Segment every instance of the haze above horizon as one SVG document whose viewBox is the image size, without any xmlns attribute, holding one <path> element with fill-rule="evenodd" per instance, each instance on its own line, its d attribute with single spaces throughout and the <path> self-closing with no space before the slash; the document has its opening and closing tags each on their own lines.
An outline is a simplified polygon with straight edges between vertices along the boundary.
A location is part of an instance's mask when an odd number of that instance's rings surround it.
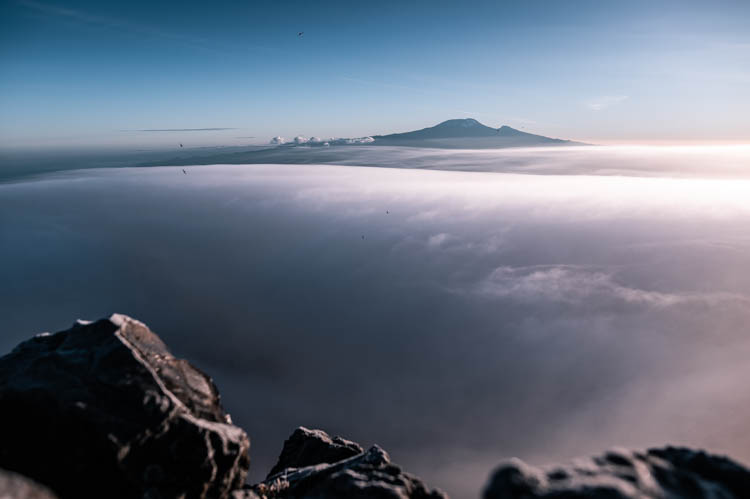
<svg viewBox="0 0 750 499">
<path fill-rule="evenodd" d="M 580 1 L 572 3 L 474 2 L 470 8 L 449 2 L 384 3 L 354 6 L 339 1 L 318 5 L 302 2 L 189 2 L 174 3 L 11 0 L 0 5 L 0 108 L 0 147 L 158 147 L 183 142 L 188 147 L 265 143 L 273 136 L 351 137 L 418 130 L 452 118 L 473 118 L 495 128 L 505 125 L 530 133 L 590 143 L 750 143 L 750 5 L 746 2 L 607 2 Z"/>
</svg>

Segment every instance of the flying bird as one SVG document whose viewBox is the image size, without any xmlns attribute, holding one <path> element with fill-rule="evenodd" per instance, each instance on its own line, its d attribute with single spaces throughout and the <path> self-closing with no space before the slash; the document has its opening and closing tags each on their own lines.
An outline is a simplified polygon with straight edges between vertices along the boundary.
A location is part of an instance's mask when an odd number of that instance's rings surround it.
<svg viewBox="0 0 750 499">
<path fill-rule="evenodd" d="M 389 212 L 387 209 L 386 214 L 389 214 Z"/>
<path fill-rule="evenodd" d="M 183 145 L 181 142 L 179 145 L 182 149 Z"/>
<path fill-rule="evenodd" d="M 182 169 L 182 171 L 186 176 L 187 173 L 185 169 Z"/>
<path fill-rule="evenodd" d="M 298 34 L 298 38 L 299 37 L 303 36 L 304 32 L 299 32 Z"/>
<path fill-rule="evenodd" d="M 361 236 L 364 241 L 365 237 L 365 236 L 363 235 Z"/>
</svg>

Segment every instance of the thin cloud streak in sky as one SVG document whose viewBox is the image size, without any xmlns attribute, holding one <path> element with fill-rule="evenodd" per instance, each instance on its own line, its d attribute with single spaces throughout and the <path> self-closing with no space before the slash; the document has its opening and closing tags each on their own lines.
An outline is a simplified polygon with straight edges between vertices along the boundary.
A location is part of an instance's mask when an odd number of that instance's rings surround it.
<svg viewBox="0 0 750 499">
<path fill-rule="evenodd" d="M 216 127 L 214 128 L 188 128 L 166 129 L 147 129 L 129 130 L 125 131 L 144 132 L 190 132 L 213 131 L 238 130 L 236 128 L 232 128 Z"/>
<path fill-rule="evenodd" d="M 586 103 L 586 107 L 593 111 L 600 111 L 614 106 L 619 104 L 628 99 L 628 95 L 621 95 L 619 96 L 603 96 L 592 99 Z"/>
</svg>

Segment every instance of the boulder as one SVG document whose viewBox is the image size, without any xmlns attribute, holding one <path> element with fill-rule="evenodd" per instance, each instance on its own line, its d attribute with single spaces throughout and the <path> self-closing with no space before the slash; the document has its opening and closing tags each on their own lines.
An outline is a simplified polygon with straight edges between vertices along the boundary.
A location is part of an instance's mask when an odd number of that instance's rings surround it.
<svg viewBox="0 0 750 499">
<path fill-rule="evenodd" d="M 508 498 L 527 499 L 540 498 L 591 499 L 596 498 L 619 499 L 670 498 L 724 499 L 748 497 L 750 489 L 750 471 L 727 458 L 685 448 L 666 447 L 642 452 L 617 449 L 608 452 L 601 456 L 578 461 L 566 466 L 532 467 L 515 458 L 506 462 L 496 469 L 484 491 L 484 499 L 504 499 Z"/>
<path fill-rule="evenodd" d="M 0 499 L 57 499 L 55 495 L 45 487 L 42 486 L 28 478 L 15 473 L 0 469 Z"/>
<path fill-rule="evenodd" d="M 321 462 L 303 467 L 287 467 L 281 471 L 268 477 L 264 482 L 235 492 L 234 499 L 311 499 L 316 498 L 341 499 L 447 499 L 446 495 L 438 490 L 430 489 L 418 478 L 402 471 L 400 467 L 392 463 L 387 453 L 378 446 L 373 446 L 366 452 L 361 452 L 329 464 L 323 457 L 331 458 L 336 452 L 346 454 L 361 448 L 356 444 L 340 438 L 331 439 L 324 431 L 299 428 L 286 442 L 277 467 L 293 462 L 292 458 L 303 456 L 310 461 L 317 460 Z M 294 449 L 316 449 L 316 453 L 292 452 Z"/>
<path fill-rule="evenodd" d="M 362 447 L 355 443 L 337 436 L 332 438 L 325 432 L 321 430 L 311 430 L 304 427 L 298 427 L 284 443 L 282 451 L 276 464 L 271 470 L 268 476 L 274 475 L 288 468 L 299 468 L 322 463 L 334 463 L 364 452 Z"/>
<path fill-rule="evenodd" d="M 209 377 L 186 361 L 173 357 L 162 341 L 143 324 L 126 316 L 117 314 L 92 323 L 80 321 L 70 329 L 53 334 L 42 334 L 20 344 L 9 354 L 0 359 L 0 443 L 0 466 L 26 475 L 50 487 L 62 498 L 94 497 L 203 498 L 222 498 L 243 485 L 249 465 L 249 440 L 244 431 L 234 425 L 221 405 L 218 390 Z"/>
</svg>

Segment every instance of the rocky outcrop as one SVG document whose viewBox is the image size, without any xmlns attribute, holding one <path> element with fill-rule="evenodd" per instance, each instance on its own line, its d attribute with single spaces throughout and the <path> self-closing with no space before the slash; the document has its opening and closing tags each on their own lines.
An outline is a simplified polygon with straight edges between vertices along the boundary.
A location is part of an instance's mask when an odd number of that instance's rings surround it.
<svg viewBox="0 0 750 499">
<path fill-rule="evenodd" d="M 321 430 L 312 430 L 299 426 L 285 442 L 277 463 L 268 474 L 269 477 L 289 468 L 299 468 L 324 463 L 334 463 L 364 452 L 362 447 L 355 443 L 337 436 L 332 438 L 325 432 Z"/>
<path fill-rule="evenodd" d="M 115 315 L 93 323 L 78 322 L 71 329 L 53 334 L 42 334 L 17 346 L 10 354 L 0 358 L 0 466 L 24 474 L 50 487 L 63 498 L 95 497 L 202 498 L 222 498 L 243 485 L 249 465 L 249 440 L 244 431 L 233 425 L 221 405 L 218 391 L 210 378 L 186 361 L 173 357 L 162 341 L 143 324 L 123 315 Z"/>
<path fill-rule="evenodd" d="M 509 460 L 495 470 L 484 492 L 484 499 L 524 499 L 543 498 L 590 499 L 597 498 L 616 499 L 677 498 L 716 499 L 745 498 L 750 495 L 750 471 L 727 458 L 685 448 L 668 447 L 640 452 L 617 449 L 606 453 L 602 456 L 576 462 L 570 465 L 539 468 L 529 466 L 517 459 Z"/>
<path fill-rule="evenodd" d="M 288 468 L 271 476 L 265 481 L 246 490 L 236 492 L 234 499 L 301 499 L 305 498 L 354 499 L 447 499 L 446 495 L 438 490 L 430 489 L 418 478 L 402 471 L 400 467 L 392 463 L 387 453 L 378 446 L 373 446 L 367 451 L 334 463 L 315 464 L 301 468 Z M 330 439 L 324 432 L 317 430 L 323 436 L 323 440 Z M 318 439 L 317 435 L 308 438 Z"/>
<path fill-rule="evenodd" d="M 15 473 L 0 469 L 0 499 L 57 499 L 55 495 L 46 488 L 25 477 Z"/>
<path fill-rule="evenodd" d="M 115 315 L 93 323 L 79 321 L 71 329 L 53 334 L 42 334 L 17 346 L 10 354 L 0 358 L 0 499 L 66 499 L 88 497 L 163 499 L 448 499 L 440 490 L 432 489 L 391 462 L 387 453 L 376 445 L 365 452 L 357 443 L 299 426 L 284 443 L 281 455 L 265 481 L 252 486 L 244 484 L 249 465 L 249 440 L 244 431 L 233 425 L 221 404 L 218 390 L 209 377 L 186 361 L 173 357 L 162 341 L 143 324 L 123 315 Z M 684 448 L 669 447 L 642 452 L 619 450 L 564 466 L 534 468 L 514 458 L 497 467 L 484 491 L 484 499 L 594 499 L 669 499 L 684 498 L 726 499 L 750 497 L 750 470 L 727 458 Z"/>
</svg>

